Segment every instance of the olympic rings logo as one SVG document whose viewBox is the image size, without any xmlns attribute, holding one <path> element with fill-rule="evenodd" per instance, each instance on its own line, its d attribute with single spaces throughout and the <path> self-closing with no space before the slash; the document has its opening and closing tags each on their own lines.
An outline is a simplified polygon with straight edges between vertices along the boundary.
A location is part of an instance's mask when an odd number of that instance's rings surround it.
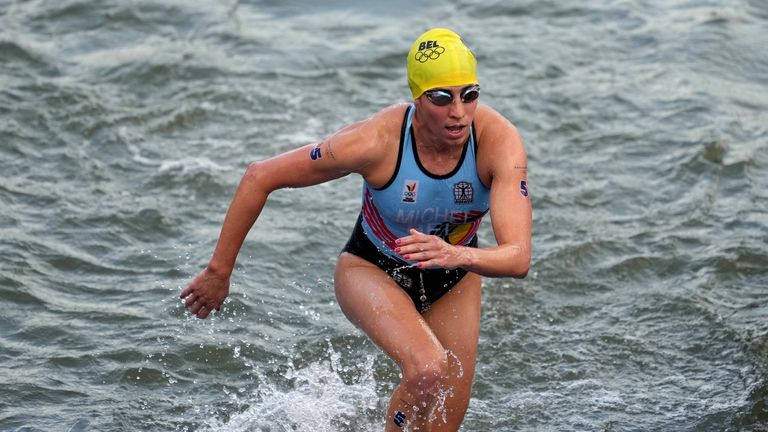
<svg viewBox="0 0 768 432">
<path fill-rule="evenodd" d="M 435 48 L 431 48 L 419 51 L 415 54 L 414 59 L 420 63 L 424 63 L 430 60 L 435 60 L 440 57 L 441 54 L 445 52 L 445 48 L 440 46 Z"/>
</svg>

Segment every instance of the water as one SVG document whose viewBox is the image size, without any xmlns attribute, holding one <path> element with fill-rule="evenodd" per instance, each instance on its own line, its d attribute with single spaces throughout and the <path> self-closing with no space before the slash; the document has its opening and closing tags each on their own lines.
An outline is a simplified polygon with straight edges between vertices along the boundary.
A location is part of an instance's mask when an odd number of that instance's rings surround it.
<svg viewBox="0 0 768 432">
<path fill-rule="evenodd" d="M 244 2 L 0 0 L 0 311 L 0 431 L 380 431 L 388 395 L 398 380 L 398 369 L 342 317 L 333 295 L 332 268 L 359 212 L 359 178 L 352 176 L 323 186 L 276 192 L 243 249 L 233 279 L 232 295 L 221 314 L 204 322 L 188 317 L 176 297 L 211 254 L 227 204 L 248 162 L 321 139 L 338 128 L 408 97 L 403 58 L 411 41 L 428 26 L 448 26 L 463 35 L 478 56 L 484 100 L 516 123 L 527 143 L 530 187 L 534 206 L 534 245 L 531 275 L 525 280 L 485 280 L 480 348 L 473 396 L 463 431 L 768 431 L 768 116 L 767 2 L 757 0 L 552 2 L 459 0 L 416 4 L 397 0 L 376 7 L 363 2 L 256 1 Z M 493 244 L 487 221 L 481 231 L 481 245 Z"/>
</svg>

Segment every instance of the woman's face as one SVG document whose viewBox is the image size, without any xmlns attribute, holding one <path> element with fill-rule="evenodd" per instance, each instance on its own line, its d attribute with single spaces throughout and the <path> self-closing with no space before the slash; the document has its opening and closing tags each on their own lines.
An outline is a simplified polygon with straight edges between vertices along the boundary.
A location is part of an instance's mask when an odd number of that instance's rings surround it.
<svg viewBox="0 0 768 432">
<path fill-rule="evenodd" d="M 434 139 L 452 144 L 464 144 L 469 137 L 470 129 L 478 103 L 479 87 L 475 85 L 467 85 L 463 86 L 443 87 L 427 91 L 415 100 L 416 112 L 416 121 L 420 128 L 424 128 Z M 438 103 L 444 103 L 449 100 L 448 94 L 452 95 L 448 104 L 442 105 Z"/>
</svg>

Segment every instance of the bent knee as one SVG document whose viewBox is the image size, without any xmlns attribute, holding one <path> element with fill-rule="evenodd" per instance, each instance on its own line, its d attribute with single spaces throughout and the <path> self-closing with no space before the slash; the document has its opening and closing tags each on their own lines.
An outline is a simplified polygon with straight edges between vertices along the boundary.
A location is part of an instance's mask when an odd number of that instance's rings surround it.
<svg viewBox="0 0 768 432">
<path fill-rule="evenodd" d="M 416 402 L 428 402 L 433 396 L 437 394 L 439 389 L 448 379 L 449 370 L 447 357 L 443 354 L 420 359 L 405 369 L 404 374 L 404 383 L 408 391 L 414 398 Z"/>
</svg>

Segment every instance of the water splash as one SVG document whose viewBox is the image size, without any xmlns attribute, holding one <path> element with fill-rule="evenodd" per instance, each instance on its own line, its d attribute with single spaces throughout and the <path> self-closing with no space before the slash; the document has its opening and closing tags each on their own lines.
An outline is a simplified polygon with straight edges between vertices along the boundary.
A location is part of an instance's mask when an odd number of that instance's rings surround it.
<svg viewBox="0 0 768 432">
<path fill-rule="evenodd" d="M 377 430 L 381 428 L 380 411 L 384 401 L 377 395 L 374 375 L 374 355 L 369 355 L 356 367 L 360 375 L 351 383 L 347 382 L 347 369 L 341 363 L 341 354 L 336 352 L 329 340 L 327 351 L 328 357 L 298 369 L 292 362 L 281 375 L 286 379 L 279 383 L 274 375 L 257 370 L 257 382 L 261 383 L 248 397 L 248 408 L 231 416 L 228 420 L 210 423 L 207 431 L 214 432 L 262 431 L 354 431 Z"/>
<path fill-rule="evenodd" d="M 431 408 L 428 419 L 432 424 L 438 419 L 438 413 L 443 424 L 448 424 L 447 411 L 445 404 L 447 399 L 454 396 L 455 393 L 453 387 L 443 388 L 442 387 L 438 389 L 438 393 L 436 396 L 437 401 Z M 449 374 L 457 378 L 462 378 L 464 375 L 464 368 L 458 356 L 450 350 L 445 350 L 446 354 L 449 358 Z"/>
</svg>

